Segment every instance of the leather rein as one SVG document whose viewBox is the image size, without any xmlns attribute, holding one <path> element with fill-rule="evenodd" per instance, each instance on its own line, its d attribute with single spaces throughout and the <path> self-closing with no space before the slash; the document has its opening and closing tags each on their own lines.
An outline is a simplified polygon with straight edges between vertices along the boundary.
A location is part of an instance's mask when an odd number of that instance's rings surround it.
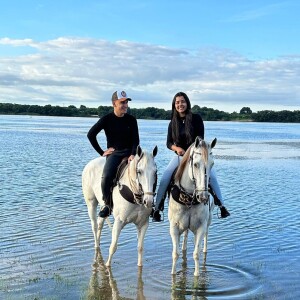
<svg viewBox="0 0 300 300">
<path fill-rule="evenodd" d="M 135 166 L 136 180 L 133 180 L 131 175 L 130 172 L 129 164 L 125 167 L 122 173 L 119 178 L 120 179 L 123 177 L 126 171 L 128 172 L 129 184 L 129 188 L 126 184 L 121 184 L 119 180 L 118 180 L 117 184 L 120 192 L 123 197 L 124 198 L 128 201 L 135 204 L 141 205 L 144 195 L 150 195 L 154 197 L 157 194 L 155 193 L 157 182 L 157 172 L 155 175 L 155 181 L 153 185 L 153 190 L 151 193 L 150 191 L 144 192 L 142 185 L 140 182 L 138 174 L 139 174 L 138 167 L 138 165 L 143 156 L 142 154 Z"/>
<path fill-rule="evenodd" d="M 192 154 L 191 154 L 189 159 L 189 163 L 191 166 L 192 174 L 192 178 L 191 180 L 194 186 L 194 190 L 192 194 L 187 192 L 181 185 L 181 177 L 178 185 L 174 184 L 174 186 L 172 189 L 172 191 L 174 187 L 179 189 L 179 197 L 173 198 L 176 201 L 181 204 L 185 205 L 189 208 L 193 205 L 197 205 L 201 203 L 205 204 L 206 205 L 209 200 L 209 196 L 207 199 L 200 201 L 197 200 L 196 196 L 197 192 L 204 192 L 208 191 L 206 187 L 207 187 L 207 169 L 205 166 L 205 175 L 204 173 L 205 179 L 204 177 L 205 183 L 205 189 L 198 190 L 196 186 L 196 181 L 194 173 L 194 163 L 193 165 L 194 159 L 194 154 L 201 155 L 203 154 L 194 150 L 193 150 Z"/>
</svg>

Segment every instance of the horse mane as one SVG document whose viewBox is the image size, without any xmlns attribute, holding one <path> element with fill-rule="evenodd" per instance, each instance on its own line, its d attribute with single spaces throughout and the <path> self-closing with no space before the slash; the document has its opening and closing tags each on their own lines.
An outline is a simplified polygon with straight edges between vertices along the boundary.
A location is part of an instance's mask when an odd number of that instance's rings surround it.
<svg viewBox="0 0 300 300">
<path fill-rule="evenodd" d="M 190 155 L 191 147 L 195 144 L 193 143 L 188 149 L 185 153 L 181 161 L 175 174 L 175 181 L 181 180 L 179 179 L 181 178 L 186 165 L 189 159 Z"/>
<path fill-rule="evenodd" d="M 189 160 L 190 156 L 191 149 L 194 145 L 196 143 L 193 143 L 188 149 L 185 153 L 183 157 L 175 174 L 175 181 L 179 181 L 181 178 L 185 168 Z M 203 158 L 206 163 L 208 160 L 208 148 L 206 143 L 203 139 L 201 145 Z"/>
<path fill-rule="evenodd" d="M 208 150 L 208 146 L 204 140 L 202 142 L 202 153 L 205 164 L 206 163 L 208 162 L 208 157 L 209 155 Z"/>
</svg>

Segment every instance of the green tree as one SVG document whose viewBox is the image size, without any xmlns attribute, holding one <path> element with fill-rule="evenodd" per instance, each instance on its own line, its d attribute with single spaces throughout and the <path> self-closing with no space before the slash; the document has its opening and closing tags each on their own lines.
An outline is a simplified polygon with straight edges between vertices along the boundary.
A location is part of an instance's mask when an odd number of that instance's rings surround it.
<svg viewBox="0 0 300 300">
<path fill-rule="evenodd" d="M 244 114 L 248 115 L 252 114 L 252 109 L 251 111 L 250 107 L 244 107 L 240 110 L 240 114 Z"/>
</svg>

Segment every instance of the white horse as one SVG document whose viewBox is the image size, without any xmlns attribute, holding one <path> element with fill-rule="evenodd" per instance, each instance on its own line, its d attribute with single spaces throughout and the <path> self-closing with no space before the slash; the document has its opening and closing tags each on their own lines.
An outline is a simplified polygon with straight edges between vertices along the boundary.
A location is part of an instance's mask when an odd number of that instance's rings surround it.
<svg viewBox="0 0 300 300">
<path fill-rule="evenodd" d="M 110 267 L 113 254 L 115 253 L 119 236 L 122 229 L 127 223 L 135 223 L 138 235 L 138 266 L 142 266 L 143 247 L 145 234 L 149 224 L 149 217 L 151 213 L 154 199 L 154 194 L 156 186 L 157 174 L 157 168 L 154 159 L 157 153 L 157 146 L 153 149 L 152 153 L 144 152 L 139 145 L 135 157 L 125 168 L 113 190 L 113 210 L 114 222 L 112 232 L 112 239 L 109 251 L 109 257 L 105 265 Z M 89 162 L 85 167 L 82 174 L 82 184 L 83 194 L 86 202 L 94 236 L 95 247 L 97 250 L 100 246 L 100 238 L 105 218 L 99 218 L 97 224 L 97 208 L 98 204 L 103 205 L 101 186 L 101 178 L 103 169 L 105 162 L 105 158 L 99 157 Z"/>
<path fill-rule="evenodd" d="M 207 245 L 208 229 L 212 219 L 212 213 L 214 206 L 214 202 L 209 195 L 208 187 L 210 174 L 210 171 L 213 165 L 213 159 L 211 151 L 215 145 L 217 140 L 215 139 L 209 144 L 197 137 L 195 141 L 189 148 L 184 155 L 175 175 L 175 181 L 170 196 L 168 215 L 170 223 L 170 234 L 172 239 L 173 247 L 172 257 L 173 261 L 171 274 L 176 274 L 176 265 L 179 255 L 179 246 L 181 233 L 185 232 L 182 246 L 182 250 L 186 252 L 188 230 L 192 231 L 194 235 L 194 242 L 195 246 L 193 256 L 195 263 L 195 267 L 194 276 L 199 276 L 199 247 L 204 238 L 203 252 L 207 253 Z"/>
</svg>

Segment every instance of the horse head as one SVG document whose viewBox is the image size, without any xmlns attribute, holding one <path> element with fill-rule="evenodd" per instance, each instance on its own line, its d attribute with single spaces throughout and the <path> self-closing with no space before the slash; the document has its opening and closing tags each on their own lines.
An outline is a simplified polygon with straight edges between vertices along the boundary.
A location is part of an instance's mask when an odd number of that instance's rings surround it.
<svg viewBox="0 0 300 300">
<path fill-rule="evenodd" d="M 151 208 L 153 205 L 157 181 L 157 167 L 154 158 L 157 154 L 158 149 L 156 145 L 151 153 L 147 152 L 148 151 L 143 151 L 141 147 L 137 146 L 136 156 L 135 157 L 133 166 L 136 171 L 131 173 L 135 174 L 135 179 L 137 191 L 133 193 L 138 194 L 138 200 L 139 199 L 138 203 L 143 205 L 148 208 Z"/>
<path fill-rule="evenodd" d="M 211 169 L 214 163 L 212 152 L 212 150 L 216 144 L 217 140 L 216 137 L 211 143 L 207 143 L 199 137 L 196 137 L 195 142 L 192 146 L 190 150 L 189 167 L 189 171 L 188 171 L 190 179 L 194 182 L 194 196 L 197 201 L 206 203 L 208 201 L 209 197 L 208 187 Z"/>
</svg>

